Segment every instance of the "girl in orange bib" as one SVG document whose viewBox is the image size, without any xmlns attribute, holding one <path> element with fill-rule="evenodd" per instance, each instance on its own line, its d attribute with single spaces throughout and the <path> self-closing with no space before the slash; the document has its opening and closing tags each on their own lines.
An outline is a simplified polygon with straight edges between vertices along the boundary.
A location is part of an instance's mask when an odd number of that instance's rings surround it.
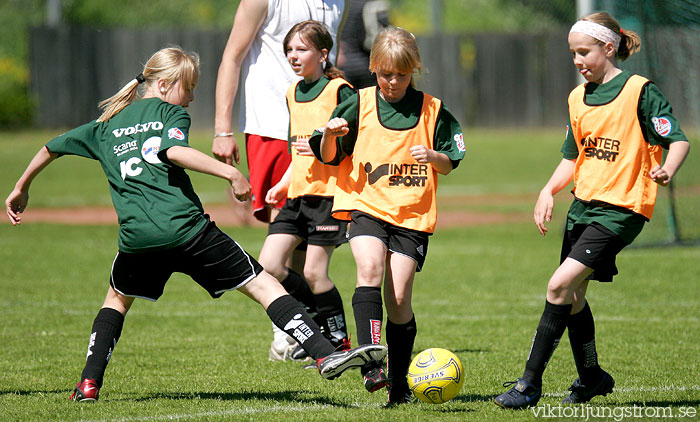
<svg viewBox="0 0 700 422">
<path fill-rule="evenodd" d="M 308 146 L 308 139 L 316 128 L 325 123 L 338 103 L 354 94 L 352 87 L 342 77 L 342 72 L 328 63 L 328 55 L 333 46 L 332 36 L 322 22 L 307 20 L 294 25 L 286 35 L 283 45 L 289 63 L 296 75 L 305 78 L 289 87 L 286 97 L 290 115 L 289 138 L 292 161 L 282 179 L 267 192 L 266 202 L 272 205 L 287 200 L 270 226 L 259 259 L 264 268 L 278 279 L 290 294 L 305 305 L 327 337 L 337 348 L 346 349 L 350 347 L 341 295 L 327 273 L 334 248 L 346 242 L 347 223 L 335 220 L 331 215 L 336 179 L 337 167 L 326 166 L 315 159 Z M 303 359 L 309 356 L 297 344 L 282 338 L 283 341 L 273 340 L 270 351 L 270 360 Z M 304 241 L 306 248 L 303 276 L 285 265 L 291 254 Z"/>
<path fill-rule="evenodd" d="M 361 369 L 365 387 L 370 393 L 389 385 L 389 405 L 406 403 L 411 398 L 406 378 L 416 333 L 416 323 L 411 304 L 412 287 L 416 270 L 420 271 L 426 256 L 429 237 L 435 230 L 437 175 L 449 173 L 463 159 L 465 149 L 460 125 L 439 100 L 413 88 L 412 74 L 421 68 L 420 56 L 414 37 L 402 28 L 388 28 L 377 36 L 370 55 L 370 70 L 376 74 L 378 86 L 363 89 L 336 108 L 330 121 L 308 141 L 317 158 L 328 164 L 339 165 L 333 208 L 333 217 L 350 222 L 348 237 L 357 267 L 357 284 L 352 300 L 359 344 L 378 344 L 381 340 L 383 309 L 381 288 L 384 284 L 384 301 L 387 311 L 386 340 L 390 355 L 387 371 L 382 367 L 370 364 Z"/>
<path fill-rule="evenodd" d="M 615 256 L 635 238 L 652 215 L 658 185 L 667 186 L 689 152 L 689 143 L 671 112 L 671 107 L 656 86 L 645 78 L 617 68 L 617 60 L 624 60 L 640 48 L 640 39 L 634 32 L 622 29 L 608 13 L 600 12 L 586 17 L 574 24 L 570 31 L 568 40 L 574 64 L 579 72 L 588 82 L 575 88 L 568 97 L 570 122 L 562 151 L 564 157 L 539 195 L 534 212 L 535 225 L 543 236 L 547 233 L 546 223 L 550 221 L 554 204 L 553 196 L 574 181 L 574 200 L 568 213 L 560 265 L 549 280 L 545 308 L 535 334 L 523 376 L 503 386 L 514 385 L 511 389 L 495 398 L 496 405 L 507 408 L 524 408 L 536 405 L 541 396 L 542 374 L 565 329 L 567 329 L 578 375 L 563 403 L 586 403 L 596 396 L 611 393 L 615 384 L 612 377 L 599 366 L 595 342 L 594 320 L 585 296 L 590 279 L 609 283 L 617 272 Z M 662 165 L 662 149 L 670 150 Z"/>
</svg>

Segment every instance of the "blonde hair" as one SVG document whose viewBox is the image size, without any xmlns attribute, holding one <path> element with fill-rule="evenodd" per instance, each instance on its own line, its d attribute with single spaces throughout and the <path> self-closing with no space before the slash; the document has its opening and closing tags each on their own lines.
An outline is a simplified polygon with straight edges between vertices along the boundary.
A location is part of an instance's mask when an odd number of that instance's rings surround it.
<svg viewBox="0 0 700 422">
<path fill-rule="evenodd" d="M 283 49 L 286 55 L 288 45 L 294 35 L 299 34 L 299 36 L 304 43 L 320 51 L 326 49 L 328 54 L 332 49 L 334 44 L 332 37 L 324 24 L 320 22 L 312 20 L 307 20 L 295 24 L 287 33 L 283 41 Z M 324 74 L 328 79 L 332 79 L 340 77 L 344 77 L 344 72 L 333 66 L 327 57 L 323 68 Z"/>
<path fill-rule="evenodd" d="M 422 63 L 418 47 L 414 36 L 409 32 L 404 29 L 396 27 L 389 27 L 379 32 L 372 47 L 370 55 L 369 70 L 374 73 L 376 73 L 381 70 L 394 70 L 400 72 L 409 73 L 422 72 Z M 413 87 L 413 78 L 410 83 Z"/>
<path fill-rule="evenodd" d="M 106 122 L 134 101 L 138 96 L 138 87 L 141 82 L 146 83 L 146 88 L 160 79 L 164 79 L 169 87 L 180 81 L 183 94 L 191 93 L 198 82 L 199 72 L 199 56 L 193 52 L 187 52 L 176 46 L 160 49 L 152 55 L 145 65 L 141 75 L 127 83 L 121 90 L 112 96 L 100 102 L 98 106 L 103 112 L 97 120 L 99 122 Z"/>
<path fill-rule="evenodd" d="M 581 20 L 593 22 L 606 27 L 621 37 L 619 46 L 615 56 L 622 61 L 626 60 L 631 55 L 639 51 L 641 46 L 641 40 L 638 34 L 629 30 L 623 30 L 615 19 L 611 15 L 606 12 L 596 12 L 581 19 Z"/>
</svg>

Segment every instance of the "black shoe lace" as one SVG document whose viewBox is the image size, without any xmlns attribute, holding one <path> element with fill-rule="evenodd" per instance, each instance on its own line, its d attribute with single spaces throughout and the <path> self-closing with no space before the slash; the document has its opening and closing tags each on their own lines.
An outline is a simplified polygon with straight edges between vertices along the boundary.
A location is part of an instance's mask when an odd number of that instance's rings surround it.
<svg viewBox="0 0 700 422">
<path fill-rule="evenodd" d="M 518 380 L 514 380 L 516 381 L 512 381 L 504 382 L 502 386 L 506 388 L 511 386 L 517 384 Z"/>
</svg>

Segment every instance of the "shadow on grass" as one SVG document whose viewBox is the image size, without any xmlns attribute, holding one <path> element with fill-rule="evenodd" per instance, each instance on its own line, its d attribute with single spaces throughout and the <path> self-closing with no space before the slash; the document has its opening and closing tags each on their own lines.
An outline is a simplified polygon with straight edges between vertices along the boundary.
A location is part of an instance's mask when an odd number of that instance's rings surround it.
<svg viewBox="0 0 700 422">
<path fill-rule="evenodd" d="M 469 394 L 459 394 L 451 401 L 455 401 L 464 403 L 487 402 L 493 402 L 494 395 Z"/>
<path fill-rule="evenodd" d="M 125 401 L 136 402 L 160 399 L 173 400 L 189 400 L 193 399 L 216 400 L 236 401 L 259 400 L 283 402 L 318 404 L 344 408 L 353 408 L 353 406 L 323 397 L 317 396 L 312 396 L 309 391 L 294 391 L 264 392 L 255 392 L 253 391 L 241 392 L 161 392 L 132 398 L 110 399 L 110 401 Z"/>
<path fill-rule="evenodd" d="M 14 395 L 25 396 L 47 394 L 62 394 L 64 393 L 68 395 L 72 394 L 72 389 L 65 389 L 43 390 L 30 390 L 8 389 L 0 389 L 0 395 Z"/>
<path fill-rule="evenodd" d="M 345 403 L 328 399 L 319 395 L 314 395 L 308 391 L 255 392 L 247 392 L 163 392 L 141 395 L 137 397 L 132 396 L 120 398 L 106 398 L 99 401 L 108 402 L 142 402 L 161 399 L 170 400 L 220 400 L 231 401 L 268 400 L 280 402 L 306 403 L 317 405 L 324 405 L 350 409 L 354 407 Z M 63 389 L 47 390 L 14 390 L 0 390 L 0 395 L 13 395 L 26 396 L 50 394 L 66 395 L 66 399 L 70 395 L 72 391 Z M 117 394 L 114 390 L 112 393 Z"/>
<path fill-rule="evenodd" d="M 456 349 L 451 351 L 456 354 L 461 353 L 483 353 L 490 352 L 490 350 L 486 349 Z"/>
</svg>

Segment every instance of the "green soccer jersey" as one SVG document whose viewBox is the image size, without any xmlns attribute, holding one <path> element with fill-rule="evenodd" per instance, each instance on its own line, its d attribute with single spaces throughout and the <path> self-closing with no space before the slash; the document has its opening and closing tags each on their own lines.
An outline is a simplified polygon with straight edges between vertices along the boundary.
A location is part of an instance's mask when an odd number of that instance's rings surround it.
<svg viewBox="0 0 700 422">
<path fill-rule="evenodd" d="M 164 102 L 157 98 L 149 98 L 134 102 L 106 122 L 92 121 L 55 138 L 47 143 L 48 150 L 59 155 L 74 155 L 94 159 L 99 161 L 108 179 L 111 197 L 119 220 L 119 250 L 128 253 L 138 253 L 172 248 L 181 245 L 191 239 L 207 222 L 200 202 L 184 169 L 169 162 L 164 151 L 173 146 L 189 146 L 187 139 L 190 125 L 190 117 L 184 108 Z"/>
<path fill-rule="evenodd" d="M 390 129 L 397 130 L 410 129 L 418 123 L 423 99 L 422 92 L 409 87 L 401 100 L 395 103 L 389 103 L 377 95 L 378 114 L 382 125 Z M 465 148 L 460 124 L 443 104 L 438 115 L 435 132 L 433 149 L 447 155 L 451 161 L 454 169 L 465 156 Z M 354 94 L 345 101 L 338 105 L 332 114 L 332 118 L 339 117 L 344 118 L 348 123 L 349 133 L 336 139 L 340 146 L 339 154 L 327 164 L 337 165 L 346 155 L 351 155 L 356 141 L 359 116 L 359 94 Z M 315 131 L 311 138 L 309 143 L 316 156 L 320 158 L 320 143 L 322 135 L 319 131 Z"/>
<path fill-rule="evenodd" d="M 649 82 L 642 90 L 637 112 L 640 120 L 642 132 L 647 142 L 653 145 L 661 145 L 666 150 L 671 143 L 679 141 L 687 141 L 687 138 L 680 128 L 677 119 L 673 116 L 671 106 L 657 86 Z M 598 202 L 588 203 L 575 199 L 570 208 L 567 220 L 567 228 L 571 229 L 576 224 L 585 224 L 598 223 L 610 230 L 628 243 L 632 242 L 641 231 L 646 221 L 646 217 L 623 208 Z M 617 97 L 633 73 L 627 71 L 624 71 L 605 84 L 586 83 L 585 102 L 590 105 L 602 105 L 608 103 Z M 567 130 L 566 138 L 561 150 L 565 159 L 572 160 L 578 158 L 578 148 L 571 132 Z"/>
</svg>

